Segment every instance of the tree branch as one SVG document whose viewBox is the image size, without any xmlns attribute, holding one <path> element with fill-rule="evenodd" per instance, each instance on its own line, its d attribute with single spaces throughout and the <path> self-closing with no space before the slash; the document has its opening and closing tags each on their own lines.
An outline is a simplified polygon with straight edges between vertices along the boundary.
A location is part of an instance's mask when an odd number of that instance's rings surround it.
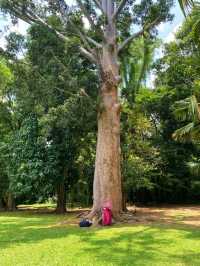
<svg viewBox="0 0 200 266">
<path fill-rule="evenodd" d="M 144 28 L 136 33 L 135 33 L 129 37 L 123 42 L 122 43 L 118 48 L 118 53 L 119 53 L 127 46 L 135 39 L 142 35 L 143 33 L 144 35 L 144 32 L 149 30 L 159 22 L 159 17 L 157 18 L 151 23 L 146 25 L 146 27 L 144 24 Z"/>
<path fill-rule="evenodd" d="M 69 11 L 69 7 L 68 6 L 65 2 L 64 0 L 60 1 L 57 0 L 58 5 L 59 7 L 60 13 L 64 21 L 65 22 L 69 22 L 73 28 L 74 32 L 75 31 L 82 41 L 87 50 L 92 54 L 93 54 L 93 52 L 88 41 L 88 38 L 90 38 L 75 25 L 73 21 L 69 16 L 67 21 L 67 16 Z M 77 0 L 81 7 L 82 12 L 84 8 L 85 11 L 85 8 L 80 0 Z M 93 43 L 94 44 L 95 40 Z"/>
<path fill-rule="evenodd" d="M 19 18 L 25 21 L 30 24 L 35 23 L 42 25 L 46 27 L 53 32 L 61 39 L 65 41 L 69 41 L 69 38 L 54 28 L 47 22 L 31 10 L 27 8 L 24 13 L 23 10 L 23 6 L 17 4 L 16 6 L 15 4 L 10 8 L 15 15 Z M 100 44 L 99 44 L 94 40 L 83 33 L 73 22 L 70 18 L 68 18 L 68 22 L 73 26 L 73 30 L 77 33 L 80 38 L 82 42 L 86 48 L 80 47 L 81 53 L 85 55 L 91 61 L 96 63 L 95 54 L 93 50 L 90 46 L 89 42 L 96 46 L 100 48 Z M 65 21 L 69 8 L 68 10 L 68 5 L 66 4 L 64 0 L 62 2 L 62 6 L 59 6 L 61 15 Z"/>
<path fill-rule="evenodd" d="M 86 37 L 88 41 L 96 47 L 96 48 L 101 49 L 102 48 L 102 44 L 101 44 L 97 42 L 93 39 L 90 37 Z"/>
<path fill-rule="evenodd" d="M 46 27 L 53 32 L 61 39 L 67 41 L 65 40 L 69 40 L 68 37 L 67 37 L 60 32 L 55 29 L 44 20 L 35 13 L 28 9 L 27 8 L 26 13 L 22 13 L 22 10 L 18 7 L 20 6 L 13 5 L 13 7 L 11 9 L 12 12 L 19 18 L 23 20 L 29 24 L 36 23 L 42 25 Z"/>
<path fill-rule="evenodd" d="M 80 52 L 84 57 L 88 58 L 89 61 L 96 64 L 97 62 L 97 61 L 94 55 L 84 48 L 83 47 L 79 47 Z"/>
<path fill-rule="evenodd" d="M 104 15 L 105 13 L 100 2 L 98 1 L 100 0 L 93 0 L 93 1 L 96 5 L 101 11 Z"/>
<path fill-rule="evenodd" d="M 116 19 L 121 12 L 125 5 L 128 0 L 121 0 L 121 3 L 120 1 L 119 5 L 116 10 L 114 14 L 113 15 L 113 19 Z"/>
<path fill-rule="evenodd" d="M 55 29 L 50 25 L 46 22 L 40 17 L 36 15 L 35 16 L 35 17 L 39 23 L 45 26 L 52 31 L 61 39 L 67 41 L 70 39 Z"/>
</svg>

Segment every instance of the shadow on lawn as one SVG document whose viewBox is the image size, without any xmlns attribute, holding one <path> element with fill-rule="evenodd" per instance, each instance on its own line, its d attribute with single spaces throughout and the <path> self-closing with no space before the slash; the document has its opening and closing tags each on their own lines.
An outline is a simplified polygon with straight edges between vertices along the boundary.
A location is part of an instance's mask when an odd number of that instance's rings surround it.
<svg viewBox="0 0 200 266">
<path fill-rule="evenodd" d="M 167 265 L 168 260 L 176 262 L 190 263 L 186 265 L 200 265 L 200 252 L 196 252 L 196 253 L 188 251 L 183 253 L 182 251 L 178 252 L 171 252 L 167 251 L 167 248 L 174 245 L 172 239 L 165 239 L 163 233 L 164 230 L 165 232 L 172 229 L 171 228 L 155 226 L 153 228 L 150 226 L 148 226 L 143 229 L 136 232 L 122 232 L 111 238 L 105 238 L 101 240 L 97 239 L 93 236 L 89 239 L 90 243 L 90 247 L 86 248 L 84 251 L 95 256 L 99 258 L 99 260 L 105 263 L 110 261 L 116 265 Z M 200 231 L 198 237 L 196 232 L 182 228 L 181 230 L 184 230 L 184 238 L 181 240 L 183 241 L 187 239 L 200 239 Z M 88 237 L 85 237 L 84 241 L 88 241 Z M 121 245 L 119 244 L 124 243 Z"/>
<path fill-rule="evenodd" d="M 150 265 L 149 262 L 153 265 L 162 265 L 162 258 L 165 263 L 173 257 L 174 262 L 178 261 L 190 265 L 200 265 L 200 253 L 195 253 L 188 250 L 183 252 L 170 249 L 177 242 L 173 243 L 173 237 L 165 237 L 169 234 L 174 234 L 170 230 L 180 230 L 180 241 L 193 240 L 197 241 L 200 240 L 200 230 L 190 228 L 165 225 L 137 225 L 107 228 L 91 228 L 83 229 L 73 226 L 55 226 L 56 223 L 61 220 L 75 218 L 72 214 L 61 216 L 30 213 L 20 213 L 0 214 L 0 218 L 6 215 L 6 222 L 0 224 L 0 250 L 8 248 L 12 246 L 18 246 L 22 244 L 37 243 L 43 240 L 52 239 L 67 238 L 72 235 L 79 237 L 81 243 L 83 244 L 79 250 L 76 250 L 76 256 L 82 256 L 88 254 L 97 261 L 104 264 L 113 263 L 113 265 Z M 133 226 L 135 230 L 132 230 Z"/>
</svg>

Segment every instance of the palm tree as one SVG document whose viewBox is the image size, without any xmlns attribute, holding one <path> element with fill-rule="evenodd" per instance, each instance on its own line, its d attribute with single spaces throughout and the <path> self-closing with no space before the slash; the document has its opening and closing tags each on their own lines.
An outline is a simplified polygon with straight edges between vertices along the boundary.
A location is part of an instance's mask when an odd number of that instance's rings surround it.
<svg viewBox="0 0 200 266">
<path fill-rule="evenodd" d="M 175 110 L 174 112 L 175 116 L 178 120 L 185 121 L 192 121 L 187 124 L 181 128 L 176 130 L 173 135 L 173 138 L 178 141 L 183 142 L 193 142 L 199 145 L 200 141 L 200 103 L 198 103 L 196 97 L 192 96 L 190 97 L 180 101 L 175 104 Z M 198 175 L 200 174 L 200 162 L 191 162 L 188 164 L 193 174 Z"/>
<path fill-rule="evenodd" d="M 196 96 L 192 96 L 190 97 L 180 101 L 175 104 L 175 110 L 174 112 L 175 116 L 178 120 L 185 121 L 192 121 L 185 126 L 179 129 L 174 132 L 173 137 L 175 140 L 183 142 L 188 141 L 192 141 L 196 142 L 200 141 L 200 105 L 197 101 Z"/>
<path fill-rule="evenodd" d="M 137 94 L 141 86 L 146 82 L 147 76 L 148 75 L 153 61 L 155 48 L 156 49 L 159 45 L 159 41 L 157 40 L 152 41 L 149 37 L 150 36 L 143 36 L 134 43 L 134 46 L 131 46 L 128 51 L 128 56 L 123 54 L 121 68 L 123 84 L 123 91 L 122 93 L 126 94 L 128 100 L 131 105 L 134 104 L 135 95 Z"/>
<path fill-rule="evenodd" d="M 180 6 L 185 16 L 186 16 L 186 13 L 194 6 L 195 2 L 196 1 L 190 0 L 178 0 Z"/>
<path fill-rule="evenodd" d="M 185 16 L 185 17 L 189 17 L 191 21 L 192 30 L 194 34 L 194 36 L 196 40 L 198 39 L 199 41 L 200 31 L 200 2 L 192 0 L 178 0 L 180 6 Z"/>
</svg>

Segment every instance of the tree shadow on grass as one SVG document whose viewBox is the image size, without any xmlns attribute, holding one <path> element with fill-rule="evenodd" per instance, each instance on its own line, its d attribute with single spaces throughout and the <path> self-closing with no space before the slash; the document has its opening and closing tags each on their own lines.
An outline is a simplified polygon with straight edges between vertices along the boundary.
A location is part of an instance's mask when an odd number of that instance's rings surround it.
<svg viewBox="0 0 200 266">
<path fill-rule="evenodd" d="M 72 244 L 76 250 L 75 255 L 81 257 L 87 254 L 101 265 L 127 265 L 165 265 L 169 261 L 180 262 L 184 265 L 200 265 L 200 253 L 189 248 L 183 250 L 173 249 L 181 240 L 182 242 L 191 240 L 200 241 L 200 230 L 185 227 L 156 225 L 147 225 L 116 226 L 105 228 L 89 228 L 83 229 L 73 226 L 57 226 L 57 222 L 63 219 L 71 218 L 74 216 L 59 216 L 24 213 L 14 213 L 12 214 L 4 214 L 6 217 L 6 222 L 0 224 L 0 250 L 8 248 L 12 246 L 18 246 L 22 244 L 31 244 L 38 243 L 44 240 L 50 240 L 62 238 L 66 238 L 66 242 L 69 237 L 73 236 L 79 239 L 80 246 L 77 247 L 72 237 Z M 178 235 L 178 243 L 173 237 L 173 232 Z"/>
<path fill-rule="evenodd" d="M 66 220 L 72 218 L 65 215 L 59 215 L 51 214 L 53 215 L 46 214 L 42 214 L 26 212 L 21 213 L 17 212 L 12 213 L 0 213 L 0 249 L 9 247 L 10 246 L 22 244 L 27 243 L 32 243 L 41 241 L 47 239 L 52 239 L 61 237 L 65 236 L 66 238 L 69 233 L 73 234 L 76 228 L 68 227 L 70 228 L 56 226 L 58 221 Z"/>
<path fill-rule="evenodd" d="M 86 248 L 84 251 L 92 254 L 99 259 L 102 263 L 111 262 L 115 265 L 131 265 L 170 265 L 170 262 L 174 262 L 174 264 L 183 263 L 183 265 L 200 265 L 200 254 L 198 251 L 194 252 L 187 250 L 178 250 L 180 251 L 173 250 L 173 246 L 177 244 L 173 242 L 173 238 L 165 238 L 162 231 L 172 230 L 168 228 L 147 226 L 147 227 L 136 232 L 122 232 L 116 235 L 111 238 L 106 238 L 99 240 L 94 236 L 90 238 L 90 247 Z M 184 241 L 188 238 L 192 239 L 197 237 L 196 233 L 192 231 L 188 231 L 184 229 L 184 237 L 180 240 Z M 199 239 L 200 241 L 200 235 L 198 235 Z M 87 238 L 84 240 L 87 241 Z"/>
</svg>

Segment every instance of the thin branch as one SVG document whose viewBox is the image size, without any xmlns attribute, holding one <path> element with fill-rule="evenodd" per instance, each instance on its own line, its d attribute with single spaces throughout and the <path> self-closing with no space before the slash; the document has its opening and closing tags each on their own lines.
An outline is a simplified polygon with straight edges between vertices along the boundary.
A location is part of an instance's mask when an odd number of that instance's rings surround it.
<svg viewBox="0 0 200 266">
<path fill-rule="evenodd" d="M 52 31 L 61 39 L 67 41 L 70 39 L 55 29 L 50 25 L 46 22 L 40 17 L 35 14 L 35 17 L 39 23 L 45 26 Z"/>
<path fill-rule="evenodd" d="M 52 27 L 49 23 L 44 20 L 39 16 L 35 13 L 34 13 L 29 9 L 27 9 L 25 13 L 22 13 L 21 7 L 17 5 L 13 5 L 12 9 L 13 13 L 17 15 L 17 17 L 18 17 L 30 24 L 35 23 L 42 25 L 46 27 L 53 32 L 61 39 L 65 41 L 69 41 L 69 38 L 57 30 Z M 72 25 L 74 30 L 79 36 L 83 43 L 86 48 L 80 47 L 81 53 L 85 55 L 91 61 L 96 62 L 95 55 L 94 51 L 93 50 L 90 46 L 89 42 L 94 44 L 100 48 L 100 44 L 99 44 L 91 38 L 90 38 L 78 28 L 70 18 L 68 18 L 68 22 Z M 68 6 L 63 2 L 64 7 L 64 10 L 60 5 L 60 12 L 64 20 L 66 19 L 66 14 Z"/>
<path fill-rule="evenodd" d="M 31 14 L 22 13 L 21 9 L 17 6 L 13 5 L 14 6 L 10 7 L 11 13 L 12 11 L 15 15 L 17 17 L 21 19 L 29 24 L 31 24 L 35 22 L 36 23 L 38 22 L 31 16 L 29 15 Z"/>
<path fill-rule="evenodd" d="M 118 49 L 118 53 L 119 53 L 127 46 L 135 39 L 139 37 L 144 34 L 144 32 L 149 30 L 158 23 L 159 19 L 160 18 L 156 18 L 156 20 L 155 20 L 151 23 L 146 25 L 145 27 L 144 25 L 144 28 L 136 33 L 135 33 L 129 37 L 123 42 L 122 43 L 119 47 Z"/>
<path fill-rule="evenodd" d="M 79 49 L 81 53 L 84 57 L 88 58 L 89 61 L 96 64 L 97 62 L 97 61 L 93 54 L 89 52 L 89 51 L 82 47 L 79 47 Z"/>
<path fill-rule="evenodd" d="M 119 53 L 127 46 L 135 39 L 142 35 L 144 33 L 144 29 L 143 29 L 138 32 L 134 34 L 129 37 L 120 45 L 118 49 L 118 53 Z"/>
<path fill-rule="evenodd" d="M 113 19 L 116 19 L 121 12 L 124 7 L 126 4 L 126 2 L 129 0 L 121 0 L 121 1 L 114 14 L 113 15 Z"/>
<path fill-rule="evenodd" d="M 92 54 L 93 52 L 88 41 L 87 36 L 87 35 L 78 28 L 77 25 L 75 25 L 73 21 L 69 16 L 67 19 L 68 11 L 69 13 L 69 8 L 67 4 L 62 0 L 61 3 L 57 0 L 60 12 L 61 15 L 64 21 L 65 22 L 69 22 L 73 28 L 73 29 L 79 36 L 87 50 Z M 77 0 L 77 1 L 81 3 L 81 1 Z"/>
<path fill-rule="evenodd" d="M 101 44 L 97 42 L 93 39 L 91 37 L 87 37 L 87 40 L 97 48 L 100 49 L 102 48 L 102 45 Z"/>
<path fill-rule="evenodd" d="M 12 11 L 15 15 L 29 24 L 36 23 L 42 25 L 46 27 L 53 32 L 61 39 L 67 41 L 65 40 L 69 40 L 68 37 L 67 37 L 60 32 L 55 29 L 44 20 L 35 13 L 31 12 L 33 11 L 27 9 L 26 11 L 27 12 L 23 14 L 18 6 L 13 6 Z"/>
</svg>

